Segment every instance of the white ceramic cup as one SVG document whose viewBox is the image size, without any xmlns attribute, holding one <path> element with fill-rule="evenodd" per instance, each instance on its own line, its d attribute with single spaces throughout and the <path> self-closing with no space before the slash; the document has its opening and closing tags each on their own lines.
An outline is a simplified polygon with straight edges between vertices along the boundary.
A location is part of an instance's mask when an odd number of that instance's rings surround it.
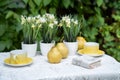
<svg viewBox="0 0 120 80">
<path fill-rule="evenodd" d="M 10 51 L 10 63 L 13 64 L 22 63 L 27 57 L 27 52 L 23 50 L 14 50 Z"/>
<path fill-rule="evenodd" d="M 99 43 L 93 42 L 86 42 L 84 46 L 84 53 L 88 54 L 86 53 L 90 54 L 93 53 L 97 53 L 99 49 Z"/>
</svg>

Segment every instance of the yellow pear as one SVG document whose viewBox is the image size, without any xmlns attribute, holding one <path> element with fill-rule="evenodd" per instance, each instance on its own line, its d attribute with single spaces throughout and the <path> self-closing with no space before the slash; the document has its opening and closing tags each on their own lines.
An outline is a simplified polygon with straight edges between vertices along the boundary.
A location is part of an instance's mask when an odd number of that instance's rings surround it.
<svg viewBox="0 0 120 80">
<path fill-rule="evenodd" d="M 84 37 L 79 37 L 81 36 L 77 37 L 78 43 L 78 50 L 81 49 L 85 48 L 84 47 L 84 43 L 85 45 L 86 41 Z"/>
<path fill-rule="evenodd" d="M 62 58 L 67 58 L 68 54 L 68 49 L 65 45 L 64 43 L 58 43 L 56 46 L 59 51 L 62 55 Z"/>
<path fill-rule="evenodd" d="M 12 54 L 9 60 L 10 62 L 8 63 L 12 64 L 16 64 L 16 60 L 15 60 L 13 55 Z"/>
<path fill-rule="evenodd" d="M 62 56 L 58 49 L 54 46 L 55 47 L 52 47 L 50 51 L 48 53 L 47 58 L 48 56 L 48 61 L 51 63 L 59 63 L 61 61 L 62 57 Z"/>
</svg>

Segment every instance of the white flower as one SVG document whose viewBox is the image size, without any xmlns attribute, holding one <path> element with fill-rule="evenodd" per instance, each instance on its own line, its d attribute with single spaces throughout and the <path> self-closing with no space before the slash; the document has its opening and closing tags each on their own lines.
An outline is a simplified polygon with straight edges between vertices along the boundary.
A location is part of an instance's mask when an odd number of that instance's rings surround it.
<svg viewBox="0 0 120 80">
<path fill-rule="evenodd" d="M 70 23 L 70 19 L 66 19 L 66 21 L 65 22 L 69 24 Z"/>
<path fill-rule="evenodd" d="M 47 14 L 43 15 L 43 17 L 44 17 L 49 21 L 54 21 L 55 20 L 55 16 L 52 14 L 45 13 Z"/>
<path fill-rule="evenodd" d="M 34 28 L 36 27 L 33 23 L 31 27 Z"/>
<path fill-rule="evenodd" d="M 58 23 L 58 21 L 54 21 L 54 24 L 57 25 Z"/>
<path fill-rule="evenodd" d="M 29 23 L 31 22 L 32 18 L 30 17 L 28 17 L 26 18 Z"/>
<path fill-rule="evenodd" d="M 70 19 L 68 19 L 66 20 L 66 24 L 67 26 L 65 27 L 70 27 Z"/>
<path fill-rule="evenodd" d="M 53 25 L 55 25 L 51 23 L 50 22 L 49 27 L 53 28 Z"/>
<path fill-rule="evenodd" d="M 41 28 L 42 25 L 41 24 L 37 27 Z"/>
<path fill-rule="evenodd" d="M 65 24 L 68 26 L 65 27 L 70 27 L 70 23 Z"/>
<path fill-rule="evenodd" d="M 78 24 L 78 20 L 75 20 L 74 23 L 76 26 Z"/>
<path fill-rule="evenodd" d="M 50 16 L 49 14 L 49 19 L 52 20 L 54 20 L 54 15 L 52 13 Z"/>
<path fill-rule="evenodd" d="M 40 24 L 41 23 L 39 19 L 37 21 L 36 19 L 36 24 Z"/>
<path fill-rule="evenodd" d="M 62 21 L 65 21 L 70 20 L 69 16 L 64 16 L 63 18 L 62 16 Z"/>
<path fill-rule="evenodd" d="M 71 22 L 74 22 L 74 19 L 71 19 Z"/>
<path fill-rule="evenodd" d="M 39 15 L 35 17 L 39 19 L 41 16 Z"/>
<path fill-rule="evenodd" d="M 31 17 L 31 21 L 34 22 L 36 21 L 36 17 Z"/>
<path fill-rule="evenodd" d="M 21 22 L 22 20 L 21 24 L 23 25 L 26 21 L 25 17 L 23 16 L 21 16 Z"/>
<path fill-rule="evenodd" d="M 58 26 L 61 27 L 64 25 L 61 23 L 59 23 Z"/>
<path fill-rule="evenodd" d="M 41 17 L 39 18 L 41 23 L 45 23 L 46 21 L 47 20 L 43 17 Z"/>
<path fill-rule="evenodd" d="M 65 16 L 63 17 L 62 18 L 62 22 L 66 24 L 66 27 L 70 27 L 70 20 L 71 20 L 69 16 Z"/>
<path fill-rule="evenodd" d="M 62 21 L 66 21 L 66 17 L 62 17 Z"/>
</svg>

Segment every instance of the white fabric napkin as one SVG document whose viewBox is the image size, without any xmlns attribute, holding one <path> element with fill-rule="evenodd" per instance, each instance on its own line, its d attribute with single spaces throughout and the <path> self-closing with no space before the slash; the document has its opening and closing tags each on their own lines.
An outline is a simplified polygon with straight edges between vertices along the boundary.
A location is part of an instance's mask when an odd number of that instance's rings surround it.
<svg viewBox="0 0 120 80">
<path fill-rule="evenodd" d="M 86 55 L 82 56 L 77 56 L 72 59 L 72 64 L 79 66 L 83 66 L 81 67 L 92 69 L 97 67 L 101 65 L 101 60 L 98 58 L 91 57 L 89 56 Z"/>
</svg>

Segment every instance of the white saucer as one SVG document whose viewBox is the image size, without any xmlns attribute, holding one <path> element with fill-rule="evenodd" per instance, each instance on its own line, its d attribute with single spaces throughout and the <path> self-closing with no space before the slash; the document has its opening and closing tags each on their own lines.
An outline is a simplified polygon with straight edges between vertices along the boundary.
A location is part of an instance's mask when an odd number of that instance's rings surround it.
<svg viewBox="0 0 120 80">
<path fill-rule="evenodd" d="M 10 66 L 17 67 L 26 66 L 32 64 L 33 62 L 32 58 L 27 58 L 30 60 L 26 63 L 22 64 L 12 64 L 8 63 L 9 58 L 7 58 L 4 60 L 4 64 Z"/>
<path fill-rule="evenodd" d="M 105 52 L 101 50 L 100 49 L 98 53 L 88 54 L 83 53 L 83 49 L 82 49 L 77 52 L 77 53 L 81 55 L 86 55 L 95 57 L 102 56 L 106 53 Z"/>
</svg>

